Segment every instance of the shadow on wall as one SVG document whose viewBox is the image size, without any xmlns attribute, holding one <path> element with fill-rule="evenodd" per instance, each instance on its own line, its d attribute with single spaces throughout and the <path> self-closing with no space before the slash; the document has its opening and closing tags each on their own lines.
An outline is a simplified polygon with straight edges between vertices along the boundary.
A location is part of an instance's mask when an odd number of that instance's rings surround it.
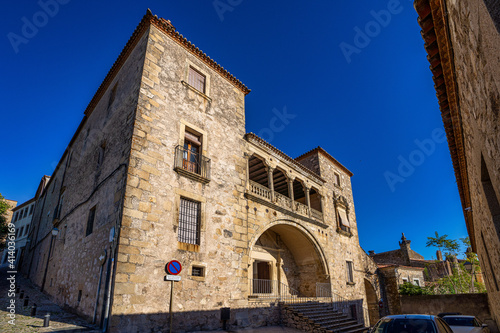
<svg viewBox="0 0 500 333">
<path fill-rule="evenodd" d="M 285 311 L 282 303 L 274 303 L 255 303 L 249 307 L 245 308 L 236 308 L 225 311 L 223 307 L 218 310 L 173 312 L 173 332 L 184 332 L 218 330 L 224 327 L 223 319 L 228 318 L 225 329 L 230 330 L 252 327 L 255 328 L 259 327 L 283 325 L 292 327 L 302 324 L 296 319 L 303 316 L 285 318 Z M 109 332 L 121 332 L 125 331 L 129 332 L 160 331 L 168 331 L 170 326 L 169 318 L 169 311 L 161 313 L 121 315 L 112 315 Z M 368 313 L 365 314 L 362 307 L 363 300 L 356 300 L 348 303 L 342 302 L 332 302 L 333 308 L 342 311 L 352 317 L 359 317 L 360 321 L 364 315 L 368 316 Z M 179 308 L 180 304 L 173 304 L 174 307 Z M 351 308 L 353 304 L 357 304 L 355 309 Z M 165 304 L 165 308 L 168 309 L 168 304 Z"/>
</svg>

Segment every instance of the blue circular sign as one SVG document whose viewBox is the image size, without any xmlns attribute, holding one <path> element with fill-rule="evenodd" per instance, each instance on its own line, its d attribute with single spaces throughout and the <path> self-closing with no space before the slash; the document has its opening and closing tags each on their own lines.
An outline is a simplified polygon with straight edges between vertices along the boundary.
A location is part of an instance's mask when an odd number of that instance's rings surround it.
<svg viewBox="0 0 500 333">
<path fill-rule="evenodd" d="M 178 275 L 182 270 L 182 266 L 180 262 L 176 260 L 172 260 L 166 264 L 165 269 L 168 274 L 174 275 Z"/>
</svg>

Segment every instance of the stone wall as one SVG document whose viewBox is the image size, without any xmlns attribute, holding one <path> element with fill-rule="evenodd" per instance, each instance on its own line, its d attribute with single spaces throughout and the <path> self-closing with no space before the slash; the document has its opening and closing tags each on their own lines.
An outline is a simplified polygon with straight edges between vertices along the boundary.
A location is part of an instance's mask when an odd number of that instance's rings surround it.
<svg viewBox="0 0 500 333">
<path fill-rule="evenodd" d="M 500 85 L 500 35 L 491 17 L 498 19 L 498 11 L 489 13 L 488 9 L 495 9 L 491 5 L 492 1 L 486 1 L 488 8 L 483 0 L 466 1 L 446 0 L 453 53 L 462 123 L 468 175 L 472 204 L 472 212 L 467 214 L 472 220 L 476 247 L 486 282 L 492 314 L 496 321 L 500 320 L 500 250 L 500 219 L 500 138 L 498 134 L 500 97 L 499 89 Z"/>
<path fill-rule="evenodd" d="M 482 321 L 489 321 L 492 319 L 488 305 L 488 295 L 484 293 L 485 294 L 467 294 L 445 295 L 426 295 L 400 296 L 402 314 L 403 313 L 424 314 L 437 315 L 444 312 L 458 312 L 467 315 L 473 315 L 477 317 Z"/>
<path fill-rule="evenodd" d="M 100 274 L 102 279 L 97 317 L 99 323 L 104 302 L 105 279 L 110 275 L 106 268 L 112 252 L 110 241 L 121 217 L 124 184 L 131 142 L 133 123 L 139 89 L 139 81 L 144 61 L 144 52 L 147 39 L 145 35 L 132 51 L 125 62 L 93 109 L 88 111 L 52 176 L 37 204 L 33 217 L 30 252 L 23 265 L 23 271 L 36 284 L 44 289 L 58 304 L 72 308 L 76 312 L 89 319 L 93 317 Z M 91 207 L 95 207 L 95 217 L 92 232 L 87 235 L 87 224 Z M 58 235 L 52 239 L 51 231 L 54 226 L 59 229 Z M 101 262 L 98 258 L 107 250 L 107 261 Z M 50 243 L 53 246 L 48 260 Z M 114 87 L 114 98 L 110 96 Z M 100 272 L 102 262 L 104 269 Z"/>
<path fill-rule="evenodd" d="M 168 260 L 177 259 L 183 264 L 182 281 L 176 284 L 173 311 L 178 315 L 207 311 L 217 313 L 223 307 L 238 309 L 248 309 L 247 292 L 248 251 L 247 230 L 242 221 L 247 215 L 247 204 L 243 197 L 245 180 L 244 136 L 244 93 L 160 30 L 153 26 L 149 30 L 146 55 L 133 137 L 128 175 L 113 297 L 112 328 L 118 331 L 129 325 L 128 316 L 142 314 L 153 314 L 168 310 L 168 293 L 157 292 L 168 289 L 164 268 Z M 207 184 L 188 178 L 174 170 L 175 147 L 183 144 L 186 127 L 202 135 L 202 153 L 211 160 L 211 181 Z M 192 199 L 202 204 L 200 245 L 188 245 L 177 241 L 180 197 Z M 186 84 L 189 65 L 193 66 L 207 76 L 207 91 L 202 94 Z M 220 327 L 219 319 L 210 315 L 205 322 L 204 329 L 215 329 Z M 192 277 L 191 272 L 194 264 L 205 267 L 205 277 Z M 150 328 L 159 327 L 157 321 L 148 321 Z M 194 321 L 184 321 L 184 325 L 197 325 Z M 188 329 L 184 326 L 175 326 L 179 329 Z"/>
</svg>

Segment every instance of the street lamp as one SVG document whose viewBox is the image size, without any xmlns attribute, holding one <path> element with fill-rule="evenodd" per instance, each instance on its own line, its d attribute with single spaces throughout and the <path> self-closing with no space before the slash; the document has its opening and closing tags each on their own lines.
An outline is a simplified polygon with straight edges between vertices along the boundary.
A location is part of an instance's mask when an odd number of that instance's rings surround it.
<svg viewBox="0 0 500 333">
<path fill-rule="evenodd" d="M 58 235 L 59 231 L 59 229 L 55 227 L 51 230 L 52 237 L 51 238 L 47 261 L 43 278 L 41 288 L 41 290 L 43 293 L 46 280 L 47 272 L 48 272 L 49 260 L 51 256 L 51 254 L 54 238 Z"/>
</svg>

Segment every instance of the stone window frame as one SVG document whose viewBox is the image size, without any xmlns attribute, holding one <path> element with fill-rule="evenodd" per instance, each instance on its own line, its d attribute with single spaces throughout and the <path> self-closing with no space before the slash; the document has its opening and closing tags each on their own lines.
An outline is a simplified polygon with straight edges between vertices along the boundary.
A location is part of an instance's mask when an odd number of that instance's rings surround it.
<svg viewBox="0 0 500 333">
<path fill-rule="evenodd" d="M 346 275 L 346 284 L 349 285 L 355 285 L 354 278 L 354 270 L 355 272 L 354 265 L 354 260 L 350 259 L 346 259 L 346 271 L 345 269 Z M 350 266 L 349 264 L 350 262 Z"/>
<path fill-rule="evenodd" d="M 206 229 L 206 198 L 200 195 L 181 189 L 175 189 L 175 201 L 174 203 L 175 211 L 173 215 L 174 219 L 173 224 L 176 235 L 175 234 L 175 239 L 177 243 L 178 249 L 183 250 L 194 252 L 200 252 L 200 248 L 204 243 L 204 237 Z M 201 206 L 200 210 L 200 245 L 179 242 L 177 239 L 177 235 L 179 226 L 179 222 L 180 206 L 181 198 L 184 198 L 200 202 Z"/>
<path fill-rule="evenodd" d="M 190 60 L 186 58 L 186 61 L 183 78 L 184 78 L 181 82 L 183 85 L 211 102 L 213 100 L 208 96 L 210 96 L 211 86 L 211 76 L 209 72 L 201 67 Z M 205 76 L 205 92 L 202 92 L 197 89 L 189 84 L 189 77 L 190 67 L 196 71 Z"/>
<path fill-rule="evenodd" d="M 336 171 L 332 172 L 334 173 L 334 180 L 336 180 L 335 177 L 336 176 L 338 176 L 338 184 L 334 181 L 334 186 L 340 189 L 342 189 L 342 178 L 340 173 Z"/>
<path fill-rule="evenodd" d="M 191 263 L 189 267 L 188 276 L 191 279 L 197 281 L 205 281 L 205 280 L 207 276 L 207 264 L 203 262 L 195 261 L 191 262 Z M 194 276 L 192 275 L 192 271 L 193 267 L 198 267 L 203 269 L 203 276 Z"/>
<path fill-rule="evenodd" d="M 201 139 L 201 146 L 200 153 L 205 156 L 207 156 L 208 144 L 208 137 L 207 132 L 203 129 L 181 118 L 180 123 L 179 134 L 179 138 L 178 145 L 182 147 L 184 146 L 185 138 L 186 128 L 188 128 L 188 132 L 198 135 Z"/>
<path fill-rule="evenodd" d="M 418 278 L 413 278 L 413 284 L 417 286 L 421 287 L 420 283 L 420 279 Z"/>
</svg>

